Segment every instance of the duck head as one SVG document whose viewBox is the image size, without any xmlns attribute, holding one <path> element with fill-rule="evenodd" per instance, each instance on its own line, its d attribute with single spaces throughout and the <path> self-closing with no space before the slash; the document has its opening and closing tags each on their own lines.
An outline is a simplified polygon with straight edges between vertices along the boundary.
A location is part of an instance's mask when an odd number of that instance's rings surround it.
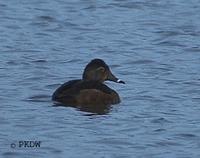
<svg viewBox="0 0 200 158">
<path fill-rule="evenodd" d="M 125 84 L 125 82 L 119 79 L 113 75 L 109 67 L 108 66 L 103 60 L 99 59 L 94 59 L 87 64 L 84 70 L 83 76 L 83 80 L 89 81 L 87 80 L 93 80 L 101 82 L 103 82 L 107 80 L 112 81 L 117 83 L 121 83 Z"/>
</svg>

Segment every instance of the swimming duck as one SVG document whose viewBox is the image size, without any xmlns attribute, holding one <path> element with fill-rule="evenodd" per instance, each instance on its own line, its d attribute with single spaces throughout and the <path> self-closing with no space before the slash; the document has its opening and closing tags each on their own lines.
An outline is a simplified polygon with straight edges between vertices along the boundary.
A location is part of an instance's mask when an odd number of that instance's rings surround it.
<svg viewBox="0 0 200 158">
<path fill-rule="evenodd" d="M 52 100 L 55 101 L 62 103 L 66 105 L 77 106 L 85 106 L 92 105 L 90 106 L 103 105 L 108 105 L 120 103 L 120 98 L 117 92 L 110 88 L 106 85 L 103 82 L 107 80 L 112 81 L 117 83 L 121 83 L 125 84 L 125 82 L 115 77 L 106 63 L 101 59 L 92 59 L 86 66 L 83 73 L 82 78 L 83 79 L 73 80 L 69 81 L 63 84 L 54 92 L 52 96 Z"/>
</svg>

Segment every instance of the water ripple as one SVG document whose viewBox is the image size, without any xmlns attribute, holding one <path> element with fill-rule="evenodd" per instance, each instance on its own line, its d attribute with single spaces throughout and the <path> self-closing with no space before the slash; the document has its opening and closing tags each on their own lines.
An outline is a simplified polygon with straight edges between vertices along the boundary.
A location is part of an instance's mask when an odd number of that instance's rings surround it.
<svg viewBox="0 0 200 158">
<path fill-rule="evenodd" d="M 32 96 L 26 99 L 26 101 L 35 102 L 47 102 L 51 101 L 51 96 L 45 95 L 35 95 L 33 96 Z"/>
</svg>

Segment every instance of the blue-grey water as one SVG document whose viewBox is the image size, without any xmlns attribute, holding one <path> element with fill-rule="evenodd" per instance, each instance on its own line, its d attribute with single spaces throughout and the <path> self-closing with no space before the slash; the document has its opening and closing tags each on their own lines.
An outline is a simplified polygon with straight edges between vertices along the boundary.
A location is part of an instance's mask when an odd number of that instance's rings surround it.
<svg viewBox="0 0 200 158">
<path fill-rule="evenodd" d="M 31 158 L 35 157 L 42 158 L 88 158 L 92 157 L 99 158 L 200 158 L 200 0 L 169 0 L 165 1 L 159 0 L 57 0 L 50 1 L 44 0 L 0 0 L 0 7 L 0 144 L 0 158 Z M 110 66 L 114 74 L 125 81 L 125 85 L 108 82 L 106 84 L 117 91 L 121 97 L 122 102 L 101 113 L 90 112 L 70 107 L 55 107 L 50 96 L 59 85 L 69 80 L 81 78 L 84 67 L 92 58 L 101 58 Z M 19 147 L 19 141 L 41 141 L 40 147 Z M 15 148 L 10 147 L 15 142 Z"/>
</svg>

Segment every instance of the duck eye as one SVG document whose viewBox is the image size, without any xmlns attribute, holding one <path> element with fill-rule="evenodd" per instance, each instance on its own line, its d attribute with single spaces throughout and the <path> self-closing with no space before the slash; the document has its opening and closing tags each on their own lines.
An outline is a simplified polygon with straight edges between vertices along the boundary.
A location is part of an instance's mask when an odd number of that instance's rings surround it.
<svg viewBox="0 0 200 158">
<path fill-rule="evenodd" d="M 104 72 L 105 70 L 105 68 L 103 67 L 99 67 L 98 69 L 97 67 L 97 71 L 99 71 Z"/>
</svg>

